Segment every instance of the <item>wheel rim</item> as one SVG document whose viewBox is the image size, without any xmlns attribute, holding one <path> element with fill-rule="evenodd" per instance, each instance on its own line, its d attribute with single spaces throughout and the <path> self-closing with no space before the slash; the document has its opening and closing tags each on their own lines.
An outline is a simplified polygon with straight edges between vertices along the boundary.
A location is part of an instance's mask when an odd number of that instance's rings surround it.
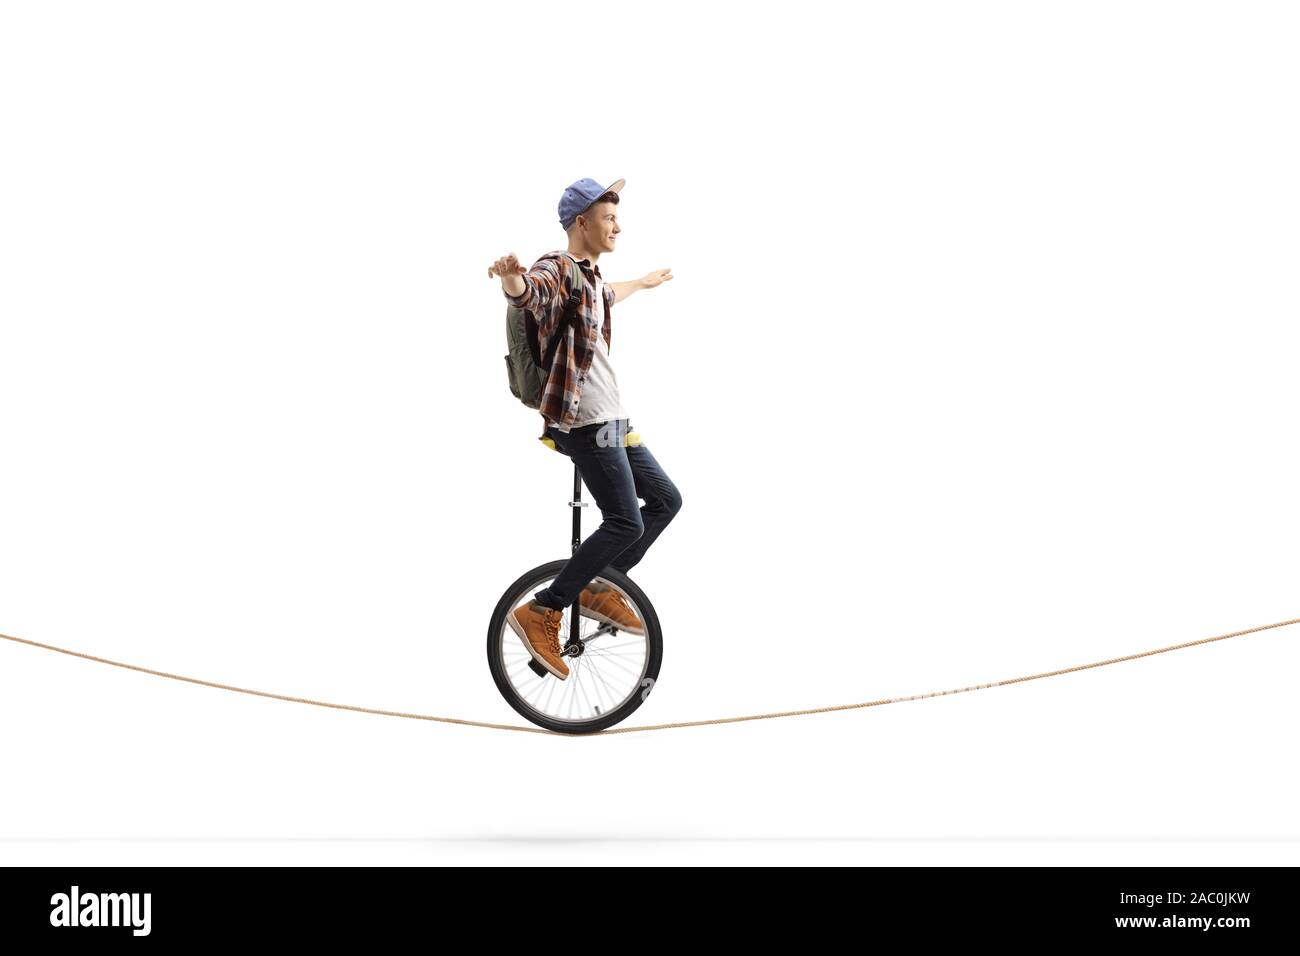
<svg viewBox="0 0 1300 956">
<path fill-rule="evenodd" d="M 555 579 L 551 577 L 535 581 L 513 596 L 497 638 L 497 651 L 505 681 L 519 702 L 537 715 L 551 721 L 579 725 L 596 720 L 622 707 L 636 695 L 646 693 L 645 681 L 651 654 L 650 635 L 629 632 L 579 613 L 577 639 L 581 646 L 581 653 L 563 656 L 570 675 L 562 680 L 548 673 L 540 677 L 530 664 L 534 659 L 521 638 L 506 621 L 515 609 L 533 599 L 535 592 Z M 632 595 L 609 579 L 597 575 L 589 586 L 604 586 L 620 594 L 644 624 L 649 616 Z M 570 648 L 573 606 L 565 609 L 558 637 L 561 648 Z"/>
</svg>

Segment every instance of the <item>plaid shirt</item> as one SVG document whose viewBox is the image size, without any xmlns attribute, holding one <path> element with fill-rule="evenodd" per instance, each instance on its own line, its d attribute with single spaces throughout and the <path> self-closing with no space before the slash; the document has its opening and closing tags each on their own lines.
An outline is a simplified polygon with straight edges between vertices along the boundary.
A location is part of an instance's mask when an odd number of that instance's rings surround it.
<svg viewBox="0 0 1300 956">
<path fill-rule="evenodd" d="M 540 257 L 528 271 L 520 276 L 526 287 L 520 296 L 505 295 L 509 303 L 532 313 L 538 324 L 539 345 L 543 356 L 555 334 L 572 287 L 570 276 L 581 276 L 582 292 L 578 311 L 558 342 L 548 377 L 543 387 L 540 412 L 545 422 L 539 439 L 546 439 L 545 427 L 549 424 L 571 426 L 577 417 L 580 396 L 596 347 L 596 334 L 603 334 L 607 348 L 611 340 L 610 312 L 615 293 L 608 283 L 604 283 L 598 266 L 586 259 L 578 260 L 565 250 L 557 250 Z M 596 309 L 594 276 L 600 276 L 603 284 L 603 322 L 598 316 Z M 569 263 L 567 267 L 556 257 L 568 257 Z M 580 262 L 581 270 L 575 271 L 573 265 Z"/>
</svg>

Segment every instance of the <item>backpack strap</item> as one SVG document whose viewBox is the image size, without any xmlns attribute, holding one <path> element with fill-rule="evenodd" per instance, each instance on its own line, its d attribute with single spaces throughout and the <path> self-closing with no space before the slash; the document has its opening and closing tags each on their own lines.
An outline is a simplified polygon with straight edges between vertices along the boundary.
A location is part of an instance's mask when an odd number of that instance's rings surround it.
<svg viewBox="0 0 1300 956">
<path fill-rule="evenodd" d="M 560 338 L 576 316 L 581 304 L 583 286 L 580 266 L 564 250 L 544 254 L 541 258 L 554 258 L 560 260 L 562 284 L 567 277 L 569 290 L 562 317 L 543 355 L 539 355 L 536 350 L 541 344 L 536 342 L 539 330 L 535 320 L 531 313 L 525 313 L 530 342 L 530 347 L 534 348 L 533 357 L 549 377 Z M 541 440 L 548 441 L 546 431 L 549 425 L 544 413 L 539 409 L 543 424 L 542 433 L 537 437 Z"/>
<path fill-rule="evenodd" d="M 583 290 L 581 268 L 566 252 L 547 253 L 540 258 L 558 258 L 562 264 L 562 278 L 568 276 L 570 289 L 561 320 L 548 343 L 540 364 L 549 374 L 560 339 L 566 329 L 574 320 L 580 307 Z"/>
</svg>

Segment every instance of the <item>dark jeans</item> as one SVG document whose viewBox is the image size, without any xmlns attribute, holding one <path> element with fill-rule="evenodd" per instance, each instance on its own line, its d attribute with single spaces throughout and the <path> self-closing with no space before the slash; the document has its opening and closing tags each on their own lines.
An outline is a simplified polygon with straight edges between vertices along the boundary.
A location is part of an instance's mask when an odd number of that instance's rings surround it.
<svg viewBox="0 0 1300 956">
<path fill-rule="evenodd" d="M 608 565 L 625 573 L 634 566 L 681 508 L 682 496 L 645 445 L 623 446 L 623 438 L 632 427 L 629 418 L 574 428 L 567 433 L 548 426 L 545 433 L 555 441 L 557 449 L 574 460 L 583 482 L 594 497 L 603 517 L 601 525 L 583 541 L 550 585 L 534 594 L 542 606 L 563 609 L 576 602 L 583 588 Z M 638 496 L 647 502 L 639 507 Z"/>
</svg>

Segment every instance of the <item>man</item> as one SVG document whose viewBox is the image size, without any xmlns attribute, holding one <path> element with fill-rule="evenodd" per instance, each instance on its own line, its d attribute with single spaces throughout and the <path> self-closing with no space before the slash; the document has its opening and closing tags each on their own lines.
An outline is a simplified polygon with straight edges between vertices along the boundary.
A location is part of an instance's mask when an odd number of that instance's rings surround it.
<svg viewBox="0 0 1300 956">
<path fill-rule="evenodd" d="M 542 395 L 543 434 L 573 460 L 602 513 L 602 524 L 577 549 L 549 586 L 536 592 L 533 600 L 514 610 L 506 619 L 536 660 L 557 678 L 566 679 L 570 670 L 561 655 L 558 636 L 565 609 L 579 600 L 580 614 L 634 634 L 644 634 L 642 623 L 620 593 L 591 582 L 607 565 L 625 573 L 638 562 L 681 507 L 682 496 L 644 444 L 625 446 L 624 440 L 631 427 L 609 358 L 611 305 L 640 289 L 655 287 L 672 278 L 671 269 L 656 270 L 637 280 L 605 284 L 597 263 L 601 253 L 613 251 L 619 232 L 616 210 L 625 179 L 603 188 L 589 177 L 575 182 L 563 192 L 558 208 L 560 223 L 567 233 L 566 263 L 557 258 L 541 258 L 526 272 L 513 254 L 498 259 L 487 271 L 501 277 L 503 293 L 512 305 L 530 311 L 536 320 L 543 355 L 553 336 L 559 336 Z M 575 282 L 581 284 L 581 303 L 572 321 L 560 331 L 564 308 Z"/>
</svg>

